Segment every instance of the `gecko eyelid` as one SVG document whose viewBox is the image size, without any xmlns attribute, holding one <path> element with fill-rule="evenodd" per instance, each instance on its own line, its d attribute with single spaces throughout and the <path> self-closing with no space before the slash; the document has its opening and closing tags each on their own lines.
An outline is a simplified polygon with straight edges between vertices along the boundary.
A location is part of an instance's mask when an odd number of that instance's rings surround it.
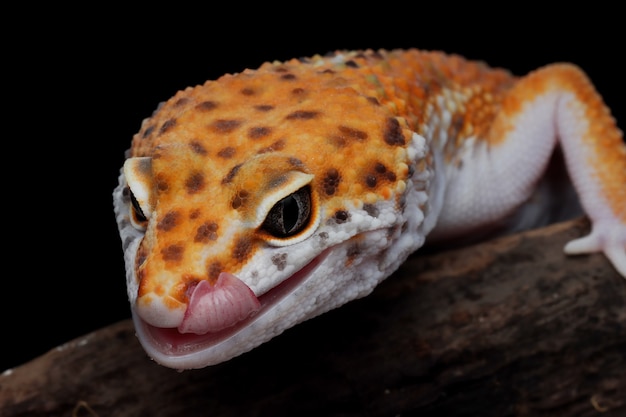
<svg viewBox="0 0 626 417">
<path fill-rule="evenodd" d="M 306 229 L 310 222 L 311 216 L 311 190 L 309 186 L 305 186 L 277 202 L 270 210 L 261 227 L 264 230 L 274 237 L 279 238 L 288 238 L 297 234 Z"/>
</svg>

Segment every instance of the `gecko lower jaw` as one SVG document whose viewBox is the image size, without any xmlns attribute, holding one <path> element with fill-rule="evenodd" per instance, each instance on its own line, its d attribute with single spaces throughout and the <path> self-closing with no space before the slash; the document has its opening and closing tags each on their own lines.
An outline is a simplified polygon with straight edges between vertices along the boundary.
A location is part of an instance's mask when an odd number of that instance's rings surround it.
<svg viewBox="0 0 626 417">
<path fill-rule="evenodd" d="M 132 313 L 139 339 L 151 356 L 164 356 L 171 357 L 187 355 L 209 348 L 233 336 L 256 320 L 291 293 L 310 276 L 311 272 L 324 260 L 331 249 L 327 249 L 298 271 L 275 287 L 258 297 L 260 308 L 254 315 L 242 320 L 231 326 L 221 330 L 204 334 L 182 333 L 176 328 L 162 328 L 151 325 L 144 321 L 133 309 Z"/>
</svg>

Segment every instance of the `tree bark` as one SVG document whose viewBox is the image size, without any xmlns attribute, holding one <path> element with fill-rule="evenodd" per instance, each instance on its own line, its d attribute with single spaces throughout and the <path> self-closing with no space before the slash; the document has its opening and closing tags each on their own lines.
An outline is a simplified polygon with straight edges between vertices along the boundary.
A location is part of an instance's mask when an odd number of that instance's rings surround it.
<svg viewBox="0 0 626 417">
<path fill-rule="evenodd" d="M 561 250 L 566 241 L 589 232 L 589 224 L 584 218 L 467 247 L 435 252 L 419 251 L 369 296 L 302 324 L 254 350 L 228 362 L 199 370 L 179 372 L 152 363 L 138 344 L 130 321 L 123 321 L 76 339 L 0 376 L 0 415 L 8 417 L 40 415 L 53 416 L 390 416 L 611 416 L 626 416 L 626 283 L 601 254 L 567 257 Z"/>
</svg>

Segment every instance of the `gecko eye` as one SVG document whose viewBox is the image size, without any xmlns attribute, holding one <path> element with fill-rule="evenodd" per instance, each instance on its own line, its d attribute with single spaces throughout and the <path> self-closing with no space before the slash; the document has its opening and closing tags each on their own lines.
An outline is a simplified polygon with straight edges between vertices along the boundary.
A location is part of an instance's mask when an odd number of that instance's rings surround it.
<svg viewBox="0 0 626 417">
<path fill-rule="evenodd" d="M 145 231 L 149 220 L 153 211 L 152 195 L 153 185 L 151 157 L 131 157 L 126 160 L 123 167 L 123 172 L 127 185 L 127 189 L 130 201 L 129 214 L 131 224 L 137 229 L 141 231 Z"/>
<path fill-rule="evenodd" d="M 279 238 L 287 238 L 293 236 L 306 228 L 310 221 L 311 215 L 311 191 L 309 186 L 306 186 L 293 193 L 277 202 L 269 212 L 262 225 L 261 228 L 273 236 Z"/>
<path fill-rule="evenodd" d="M 131 203 L 133 220 L 137 223 L 140 224 L 147 222 L 147 218 L 143 212 L 138 201 L 132 191 L 132 190 L 129 189 L 130 195 L 130 199 Z"/>
</svg>

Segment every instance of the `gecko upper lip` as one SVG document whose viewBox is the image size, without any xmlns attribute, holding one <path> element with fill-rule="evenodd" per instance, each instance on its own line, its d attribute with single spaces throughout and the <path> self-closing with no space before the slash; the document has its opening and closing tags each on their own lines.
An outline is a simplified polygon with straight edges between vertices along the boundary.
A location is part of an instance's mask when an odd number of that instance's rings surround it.
<svg viewBox="0 0 626 417">
<path fill-rule="evenodd" d="M 328 248 L 302 268 L 275 287 L 258 297 L 261 304 L 259 311 L 254 315 L 220 331 L 199 335 L 192 333 L 180 333 L 177 328 L 162 328 L 150 325 L 142 319 L 133 311 L 134 322 L 142 327 L 141 332 L 152 347 L 162 354 L 170 356 L 186 355 L 213 345 L 233 335 L 261 316 L 271 307 L 282 299 L 307 278 L 310 274 L 325 258 L 329 252 Z"/>
</svg>

